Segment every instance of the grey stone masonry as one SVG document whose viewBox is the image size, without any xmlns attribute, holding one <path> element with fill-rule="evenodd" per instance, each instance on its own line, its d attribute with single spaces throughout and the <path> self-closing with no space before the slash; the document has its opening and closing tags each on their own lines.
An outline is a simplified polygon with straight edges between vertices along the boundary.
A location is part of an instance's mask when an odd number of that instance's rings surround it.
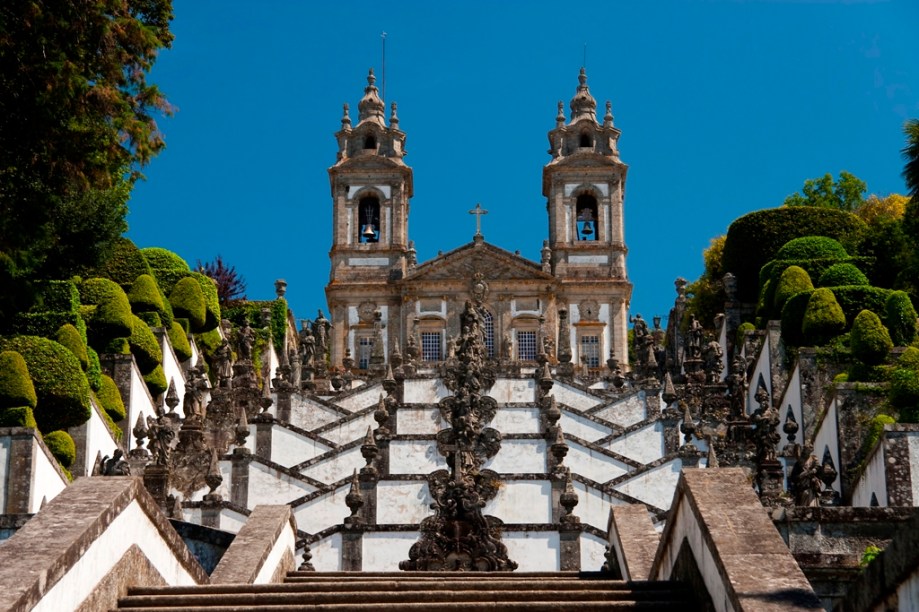
<svg viewBox="0 0 919 612">
<path fill-rule="evenodd" d="M 611 506 L 609 529 L 610 546 L 617 559 L 618 565 L 624 580 L 648 580 L 655 553 L 659 543 L 659 538 L 646 507 L 640 504 Z"/>
<path fill-rule="evenodd" d="M 215 569 L 211 577 L 211 584 L 229 584 L 233 583 L 252 584 L 262 569 L 276 543 L 285 529 L 292 529 L 296 534 L 296 525 L 290 507 L 286 505 L 260 505 L 254 509 Z M 282 559 L 280 578 L 288 572 L 295 570 L 293 555 L 288 559 Z"/>
</svg>

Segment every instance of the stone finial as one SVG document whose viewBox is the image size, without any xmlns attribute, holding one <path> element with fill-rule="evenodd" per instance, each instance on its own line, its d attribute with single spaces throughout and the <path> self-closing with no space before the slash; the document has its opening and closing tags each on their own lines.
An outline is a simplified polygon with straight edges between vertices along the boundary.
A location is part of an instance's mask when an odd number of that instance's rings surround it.
<svg viewBox="0 0 919 612">
<path fill-rule="evenodd" d="M 276 279 L 274 283 L 277 298 L 282 298 L 286 293 L 288 283 L 283 279 Z"/>
<path fill-rule="evenodd" d="M 662 400 L 668 405 L 672 404 L 677 398 L 677 396 L 670 372 L 666 370 L 664 377 L 664 382 L 662 392 Z"/>
<path fill-rule="evenodd" d="M 369 425 L 363 443 L 360 448 L 362 455 L 366 462 L 365 467 L 361 469 L 361 473 L 368 474 L 376 474 L 376 469 L 373 464 L 374 461 L 380 452 L 370 426 Z"/>
<path fill-rule="evenodd" d="M 365 93 L 358 106 L 359 112 L 359 124 L 369 121 L 376 123 L 382 127 L 385 127 L 384 120 L 384 113 L 385 107 L 384 103 L 380 97 L 375 82 L 376 79 L 372 67 L 369 71 L 367 79 L 368 84 L 365 88 Z"/>
<path fill-rule="evenodd" d="M 566 442 L 563 433 L 561 425 L 557 424 L 553 429 L 550 446 L 550 451 L 558 466 L 561 465 L 569 450 L 569 447 Z"/>
<path fill-rule="evenodd" d="M 605 127 L 612 127 L 613 123 L 613 117 L 611 107 L 611 101 L 607 100 L 606 103 L 606 111 L 604 117 L 604 123 L 603 123 Z"/>
<path fill-rule="evenodd" d="M 350 516 L 345 519 L 345 524 L 350 526 L 358 524 L 362 521 L 358 514 L 365 502 L 360 492 L 360 483 L 357 470 L 355 467 L 350 483 L 349 491 L 345 499 L 346 504 L 351 512 Z"/>
<path fill-rule="evenodd" d="M 578 76 L 579 84 L 575 96 L 571 99 L 570 108 L 572 112 L 571 121 L 573 123 L 583 118 L 586 118 L 596 122 L 596 101 L 590 93 L 587 83 L 586 69 L 582 67 Z"/>
<path fill-rule="evenodd" d="M 708 448 L 707 461 L 706 468 L 716 468 L 720 467 L 717 457 L 712 437 L 708 439 Z"/>
<path fill-rule="evenodd" d="M 692 436 L 696 430 L 696 425 L 692 417 L 690 410 L 689 403 L 685 403 L 682 422 L 680 426 L 680 430 L 684 435 L 686 445 L 692 443 Z"/>
<path fill-rule="evenodd" d="M 564 106 L 564 102 L 560 100 L 558 102 L 558 108 L 556 120 L 556 127 L 559 128 L 564 126 L 566 117 L 565 118 Z"/>
<path fill-rule="evenodd" d="M 564 514 L 560 518 L 560 523 L 567 523 L 571 524 L 580 522 L 580 518 L 573 514 L 573 509 L 579 504 L 579 499 L 573 485 L 570 468 L 566 468 L 565 473 L 565 487 L 559 497 L 559 503 L 564 510 Z"/>
<path fill-rule="evenodd" d="M 351 120 L 349 114 L 349 104 L 345 103 L 343 106 L 343 115 L 341 121 L 342 126 L 342 130 L 346 131 L 350 131 L 351 127 Z"/>
<path fill-rule="evenodd" d="M 799 428 L 799 426 L 796 420 L 791 406 L 789 405 L 787 410 L 786 419 L 783 427 L 783 431 L 786 435 L 790 445 L 795 443 L 796 434 Z"/>
<path fill-rule="evenodd" d="M 136 440 L 135 447 L 136 451 L 142 449 L 147 438 L 147 428 L 142 414 L 138 412 L 138 416 L 133 429 L 132 432 Z"/>
<path fill-rule="evenodd" d="M 170 382 L 165 398 L 165 403 L 169 408 L 169 412 L 173 412 L 178 405 L 180 401 L 177 392 L 175 383 L 174 378 L 170 378 Z"/>
<path fill-rule="evenodd" d="M 390 127 L 397 130 L 399 123 L 399 119 L 397 115 L 397 103 L 392 101 L 391 105 L 390 120 Z"/>
<path fill-rule="evenodd" d="M 250 434 L 249 426 L 246 413 L 245 407 L 243 407 L 240 413 L 235 433 L 236 433 L 236 446 L 242 447 L 245 445 L 246 439 Z"/>
<path fill-rule="evenodd" d="M 554 395 L 548 397 L 543 401 L 547 402 L 547 406 L 545 415 L 548 428 L 553 428 L 559 420 L 561 416 L 561 412 L 557 405 L 557 401 Z"/>
<path fill-rule="evenodd" d="M 548 362 L 544 362 L 541 369 L 538 381 L 543 393 L 548 393 L 552 388 L 554 384 L 554 380 L 553 380 Z"/>
<path fill-rule="evenodd" d="M 315 568 L 311 562 L 312 556 L 311 549 L 308 541 L 304 541 L 304 547 L 302 557 L 302 562 L 298 568 L 298 571 L 303 572 L 309 571 L 310 572 L 316 572 Z"/>
</svg>

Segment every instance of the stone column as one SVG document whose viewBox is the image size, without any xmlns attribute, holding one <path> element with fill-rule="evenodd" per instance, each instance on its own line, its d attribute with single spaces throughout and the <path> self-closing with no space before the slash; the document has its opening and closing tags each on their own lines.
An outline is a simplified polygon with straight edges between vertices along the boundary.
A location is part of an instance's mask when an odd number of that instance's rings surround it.
<svg viewBox="0 0 919 612">
<path fill-rule="evenodd" d="M 39 433 L 35 430 L 20 428 L 13 428 L 10 430 L 11 436 L 11 442 L 9 450 L 9 472 L 7 482 L 7 492 L 6 507 L 1 509 L 6 514 L 28 514 L 30 510 L 30 503 L 32 483 L 32 476 L 34 469 L 34 453 L 39 451 L 37 441 L 34 436 Z"/>
<path fill-rule="evenodd" d="M 230 503 L 243 508 L 248 508 L 249 468 L 252 458 L 250 451 L 244 447 L 238 447 L 233 450 L 231 461 Z"/>
<path fill-rule="evenodd" d="M 255 452 L 256 456 L 267 460 L 271 460 L 273 419 L 269 413 L 262 413 L 255 418 L 256 426 L 256 448 Z"/>
<path fill-rule="evenodd" d="M 581 532 L 581 525 L 576 523 L 562 523 L 559 528 L 560 550 L 560 571 L 577 571 L 581 570 L 580 547 L 579 537 Z"/>
</svg>

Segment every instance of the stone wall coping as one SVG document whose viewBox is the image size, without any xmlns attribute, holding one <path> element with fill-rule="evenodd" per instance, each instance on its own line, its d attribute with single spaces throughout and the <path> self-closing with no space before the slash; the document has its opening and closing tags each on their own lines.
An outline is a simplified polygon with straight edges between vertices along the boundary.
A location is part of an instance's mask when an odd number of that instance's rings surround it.
<svg viewBox="0 0 919 612">
<path fill-rule="evenodd" d="M 236 583 L 253 584 L 269 559 L 270 554 L 278 544 L 286 529 L 291 529 L 295 539 L 297 532 L 297 526 L 289 505 L 258 505 L 250 514 L 246 523 L 240 530 L 218 564 L 211 576 L 211 584 L 225 584 Z M 284 568 L 284 573 L 295 568 Z M 272 568 L 272 574 L 277 573 Z"/>
<path fill-rule="evenodd" d="M 648 510 L 643 504 L 612 506 L 610 510 L 610 516 L 608 528 L 610 545 L 617 556 L 623 580 L 649 580 L 651 568 L 659 541 L 659 535 L 655 529 Z"/>
<path fill-rule="evenodd" d="M 0 610 L 31 610 L 55 584 L 76 566 L 90 546 L 125 509 L 135 501 L 148 517 L 180 564 L 198 584 L 207 584 L 209 578 L 144 487 L 140 479 L 133 477 L 80 478 L 63 491 L 10 538 L 0 544 L 0 556 L 7 561 L 0 564 Z M 119 559 L 112 559 L 114 565 Z"/>
<path fill-rule="evenodd" d="M 69 479 L 62 470 L 57 460 L 44 443 L 41 433 L 37 429 L 25 427 L 0 427 L 0 438 L 4 437 L 19 438 L 33 438 L 35 444 L 37 444 L 39 450 L 44 453 L 52 467 L 60 477 L 64 483 L 70 483 Z"/>
<path fill-rule="evenodd" d="M 706 584 L 711 598 L 718 610 L 753 610 L 762 611 L 823 610 L 819 600 L 755 493 L 745 472 L 742 468 L 682 469 L 671 508 L 670 517 L 663 531 L 650 574 L 650 579 L 669 580 L 674 566 L 665 566 L 669 554 L 675 561 L 677 552 L 686 542 L 689 546 L 698 566 L 700 559 L 710 558 L 724 593 L 712 593 L 712 584 Z M 674 541 L 686 526 L 679 524 L 681 513 L 697 525 L 701 537 Z M 699 572 L 705 576 L 707 568 L 699 567 Z M 713 578 L 708 574 L 706 583 Z"/>
</svg>

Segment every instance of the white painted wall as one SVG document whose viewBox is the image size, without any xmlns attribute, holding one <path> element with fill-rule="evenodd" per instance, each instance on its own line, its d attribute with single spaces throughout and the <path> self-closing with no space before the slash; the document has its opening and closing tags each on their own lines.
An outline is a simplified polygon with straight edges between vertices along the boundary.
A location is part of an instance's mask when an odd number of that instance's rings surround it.
<svg viewBox="0 0 919 612">
<path fill-rule="evenodd" d="M 556 380 L 552 389 L 548 395 L 554 395 L 558 402 L 579 410 L 586 411 L 602 403 L 600 399 L 584 391 L 566 385 Z"/>
<path fill-rule="evenodd" d="M 283 560 L 288 553 L 296 559 L 296 534 L 293 528 L 288 523 L 274 543 L 252 584 L 268 584 L 272 583 L 272 579 L 277 572 Z M 283 568 L 286 573 L 288 568 Z"/>
<path fill-rule="evenodd" d="M 60 475 L 56 467 L 56 461 L 44 453 L 36 440 L 32 445 L 33 459 L 33 467 L 32 484 L 30 488 L 29 513 L 37 513 L 41 506 L 42 499 L 46 498 L 49 502 L 61 492 L 69 484 L 64 477 Z"/>
<path fill-rule="evenodd" d="M 483 510 L 484 514 L 496 516 L 506 523 L 551 523 L 552 508 L 551 499 L 551 483 L 547 480 L 506 480 L 498 491 L 496 496 L 488 502 Z"/>
<path fill-rule="evenodd" d="M 759 386 L 760 375 L 761 376 L 767 390 L 770 394 L 770 397 L 774 397 L 772 394 L 770 351 L 769 347 L 770 343 L 768 333 L 763 342 L 759 353 L 756 357 L 756 362 L 749 381 L 747 400 L 747 413 L 750 414 L 759 407 L 754 398 L 756 392 Z"/>
<path fill-rule="evenodd" d="M 344 397 L 335 396 L 331 399 L 331 403 L 341 408 L 350 412 L 355 412 L 370 406 L 375 406 L 378 402 L 381 395 L 384 397 L 387 395 L 380 382 L 363 388 L 359 391 Z"/>
<path fill-rule="evenodd" d="M 424 518 L 434 513 L 428 506 L 432 502 L 426 481 L 401 481 L 383 480 L 378 483 L 377 490 L 377 524 L 418 524 Z"/>
<path fill-rule="evenodd" d="M 330 447 L 288 429 L 282 425 L 275 423 L 272 427 L 271 435 L 272 439 L 270 460 L 282 466 L 289 467 L 311 459 L 329 451 Z"/>
<path fill-rule="evenodd" d="M 796 364 L 780 401 L 777 405 L 779 413 L 779 422 L 776 427 L 776 432 L 779 436 L 779 441 L 776 446 L 776 450 L 779 454 L 788 442 L 787 434 L 783 431 L 789 407 L 791 407 L 794 417 L 799 427 L 794 439 L 794 443 L 803 444 L 806 435 L 802 413 L 802 400 L 800 370 L 799 365 Z"/>
<path fill-rule="evenodd" d="M 665 452 L 663 425 L 659 420 L 636 430 L 612 440 L 605 445 L 607 449 L 644 464 L 650 463 L 664 456 Z"/>
<path fill-rule="evenodd" d="M 327 458 L 301 470 L 301 474 L 328 484 L 332 484 L 352 475 L 354 470 L 363 467 L 366 463 L 361 454 L 360 447 L 356 446 L 347 450 L 332 454 Z"/>
<path fill-rule="evenodd" d="M 601 438 L 608 436 L 612 433 L 612 429 L 579 415 L 563 409 L 561 413 L 560 423 L 563 433 L 573 435 L 587 441 L 593 442 Z"/>
<path fill-rule="evenodd" d="M 540 417 L 540 409 L 533 407 L 499 407 L 495 417 L 489 425 L 503 434 L 533 434 L 542 433 Z"/>
<path fill-rule="evenodd" d="M 818 426 L 817 432 L 814 441 L 814 449 L 813 453 L 819 462 L 823 461 L 825 449 L 828 447 L 835 467 L 839 474 L 842 470 L 840 465 L 838 445 L 837 400 L 835 397 L 831 402 L 822 420 Z M 841 477 L 838 475 L 832 486 L 835 491 L 841 493 Z"/>
<path fill-rule="evenodd" d="M 536 382 L 533 378 L 517 379 L 505 379 L 501 378 L 496 381 L 487 394 L 500 403 L 534 403 L 536 399 Z"/>
<path fill-rule="evenodd" d="M 527 439 L 504 439 L 501 444 L 499 452 L 485 463 L 483 467 L 499 473 L 545 473 L 547 468 L 546 463 L 547 442 L 542 439 L 533 440 Z"/>
<path fill-rule="evenodd" d="M 919 569 L 912 572 L 907 579 L 900 584 L 897 590 L 897 596 L 898 612 L 914 612 L 919 609 Z M 879 606 L 874 609 L 879 612 L 886 608 Z"/>
<path fill-rule="evenodd" d="M 136 362 L 132 362 L 130 382 L 130 400 L 126 402 L 127 422 L 132 429 L 136 422 L 139 414 L 143 415 L 145 421 L 148 416 L 156 418 L 157 414 L 152 402 L 149 392 L 137 367 Z M 125 449 L 129 450 L 135 447 L 133 436 L 129 435 L 123 440 Z"/>
<path fill-rule="evenodd" d="M 341 571 L 342 567 L 341 559 L 342 553 L 342 539 L 340 533 L 334 533 L 328 536 L 311 545 L 311 552 L 313 556 L 311 561 L 317 572 Z"/>
<path fill-rule="evenodd" d="M 429 408 L 410 407 L 406 408 L 399 408 L 396 412 L 396 430 L 400 435 L 409 434 L 424 434 L 433 436 L 440 430 L 449 426 L 441 417 L 439 409 L 435 408 Z"/>
<path fill-rule="evenodd" d="M 508 550 L 508 557 L 518 564 L 517 572 L 541 571 L 560 571 L 560 544 L 558 532 L 531 532 L 505 531 L 501 537 Z"/>
<path fill-rule="evenodd" d="M 392 440 L 390 444 L 390 474 L 428 474 L 435 470 L 447 468 L 446 460 L 437 452 L 435 442 L 424 440 Z"/>
<path fill-rule="evenodd" d="M 172 346 L 167 334 L 163 334 L 161 341 L 161 348 L 163 355 L 163 359 L 162 366 L 167 384 L 174 380 L 178 397 L 183 398 L 186 390 L 185 375 Z M 181 404 L 177 409 L 184 415 Z M 134 422 L 130 422 L 133 428 Z"/>
<path fill-rule="evenodd" d="M 11 437 L 7 436 L 0 436 L 0 513 L 5 513 L 7 508 L 8 491 L 10 476 L 10 457 Z"/>
<path fill-rule="evenodd" d="M 579 545 L 580 543 L 580 567 L 582 571 L 600 571 L 606 561 L 605 554 L 607 545 L 606 541 L 591 533 L 585 533 L 580 534 Z"/>
<path fill-rule="evenodd" d="M 351 514 L 345 502 L 345 497 L 349 489 L 349 485 L 343 485 L 332 491 L 300 504 L 293 508 L 298 527 L 307 532 L 314 533 L 342 523 L 344 518 Z"/>
<path fill-rule="evenodd" d="M 572 512 L 581 518 L 581 522 L 593 526 L 602 531 L 606 531 L 611 506 L 624 504 L 624 502 L 588 485 L 573 481 L 573 487 L 578 496 L 579 502 Z"/>
<path fill-rule="evenodd" d="M 247 516 L 228 508 L 222 508 L 219 517 L 219 529 L 232 533 L 238 533 L 248 520 Z"/>
<path fill-rule="evenodd" d="M 876 446 L 873 453 L 867 460 L 865 469 L 855 485 L 852 497 L 852 505 L 856 507 L 870 507 L 872 493 L 875 495 L 880 506 L 888 506 L 888 499 L 886 481 L 885 458 L 885 444 L 886 440 L 882 439 L 881 443 Z"/>
<path fill-rule="evenodd" d="M 365 437 L 368 426 L 375 430 L 377 425 L 373 417 L 373 412 L 369 412 L 364 415 L 339 424 L 334 428 L 322 431 L 319 435 L 341 446 L 358 439 Z"/>
<path fill-rule="evenodd" d="M 249 463 L 248 507 L 252 508 L 261 504 L 286 504 L 293 500 L 316 491 L 314 486 L 291 477 L 284 473 L 260 463 L 254 461 Z"/>
<path fill-rule="evenodd" d="M 404 384 L 403 400 L 405 404 L 425 404 L 436 403 L 441 399 L 452 394 L 443 384 L 442 379 L 405 379 Z"/>
<path fill-rule="evenodd" d="M 92 408 L 90 418 L 86 425 L 86 450 L 84 458 L 85 462 L 84 468 L 86 474 L 92 474 L 98 452 L 102 458 L 113 456 L 118 444 L 113 437 L 101 415 L 103 409 L 91 398 Z M 132 436 L 130 430 L 126 437 Z"/>
<path fill-rule="evenodd" d="M 679 459 L 675 459 L 616 486 L 615 489 L 660 509 L 666 509 L 670 507 L 682 464 Z"/>
<path fill-rule="evenodd" d="M 341 414 L 316 402 L 312 401 L 306 397 L 297 393 L 291 394 L 291 410 L 290 423 L 295 426 L 307 430 L 313 430 L 341 418 Z M 271 407 L 276 411 L 277 398 Z"/>
<path fill-rule="evenodd" d="M 606 407 L 596 411 L 593 415 L 623 427 L 628 427 L 646 419 L 646 396 L 644 390 L 628 395 Z"/>
<path fill-rule="evenodd" d="M 362 571 L 398 571 L 398 562 L 409 559 L 409 550 L 419 537 L 418 532 L 370 532 L 364 534 L 362 540 Z"/>
<path fill-rule="evenodd" d="M 568 439 L 569 451 L 564 461 L 564 465 L 571 468 L 571 472 L 585 476 L 601 484 L 620 476 L 630 471 L 629 466 L 617 460 L 572 441 Z"/>
</svg>

